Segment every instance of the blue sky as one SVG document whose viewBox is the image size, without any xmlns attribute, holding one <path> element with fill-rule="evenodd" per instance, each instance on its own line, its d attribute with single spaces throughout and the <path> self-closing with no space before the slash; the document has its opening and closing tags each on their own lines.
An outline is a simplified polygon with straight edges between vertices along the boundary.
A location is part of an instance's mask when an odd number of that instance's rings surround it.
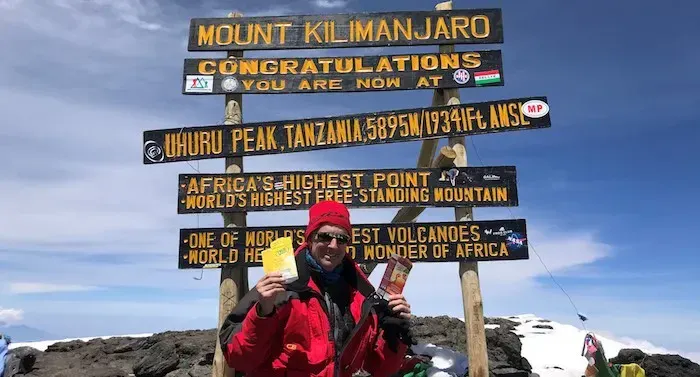
<svg viewBox="0 0 700 377">
<path fill-rule="evenodd" d="M 23 1 L 0 1 L 1 68 L 0 99 L 4 106 L 0 142 L 0 208 L 0 321 L 27 324 L 65 337 L 132 333 L 215 326 L 219 271 L 205 271 L 201 281 L 197 270 L 176 270 L 178 228 L 222 225 L 220 215 L 176 215 L 177 174 L 195 171 L 222 172 L 223 159 L 144 166 L 140 160 L 143 130 L 218 123 L 223 117 L 223 96 L 185 96 L 181 94 L 182 62 L 187 57 L 222 55 L 185 51 L 190 17 L 224 16 L 234 10 L 248 16 L 265 15 L 433 9 L 430 2 L 300 0 L 292 2 L 238 2 L 235 9 L 223 1 L 185 2 L 137 0 L 84 2 L 75 0 Z M 531 244 L 583 313 L 591 317 L 586 326 L 619 336 L 641 339 L 687 355 L 700 355 L 700 303 L 696 298 L 699 286 L 700 260 L 692 243 L 698 209 L 695 146 L 699 137 L 700 52 L 690 47 L 700 35 L 694 16 L 700 7 L 687 0 L 660 8 L 652 2 L 454 1 L 454 8 L 499 7 L 504 10 L 504 45 L 458 46 L 457 51 L 492 48 L 503 50 L 505 87 L 461 89 L 463 103 L 543 94 L 550 98 L 552 129 L 479 136 L 467 140 L 470 165 L 517 165 L 520 207 L 505 209 L 475 209 L 477 219 L 527 218 Z M 486 316 L 529 313 L 576 325 L 575 311 L 532 252 L 529 261 L 482 263 L 480 269 Z M 248 95 L 243 99 L 244 122 L 276 120 L 428 106 L 431 90 L 374 93 L 274 95 Z M 420 142 L 245 158 L 245 171 L 363 169 L 415 166 Z M 416 314 L 463 316 L 457 271 L 455 264 L 418 264 L 406 291 Z M 313 56 L 436 51 L 436 46 L 410 48 L 283 51 L 280 56 Z M 304 224 L 304 211 L 248 214 L 249 225 Z M 389 222 L 397 210 L 351 210 L 354 222 Z M 429 209 L 418 220 L 443 221 L 454 219 L 450 209 Z M 259 269 L 251 269 L 251 283 L 261 276 Z M 279 52 L 256 52 L 245 56 L 268 56 Z"/>
</svg>

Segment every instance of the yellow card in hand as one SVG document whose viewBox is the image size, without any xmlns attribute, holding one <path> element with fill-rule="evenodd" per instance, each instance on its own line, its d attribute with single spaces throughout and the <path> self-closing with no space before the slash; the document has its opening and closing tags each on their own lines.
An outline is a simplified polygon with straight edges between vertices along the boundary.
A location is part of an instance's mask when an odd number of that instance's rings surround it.
<svg viewBox="0 0 700 377">
<path fill-rule="evenodd" d="M 269 248 L 262 251 L 262 261 L 264 273 L 276 272 L 280 272 L 285 280 L 286 285 L 298 279 L 298 274 L 292 241 L 291 237 L 284 237 L 274 240 L 271 244 Z"/>
</svg>

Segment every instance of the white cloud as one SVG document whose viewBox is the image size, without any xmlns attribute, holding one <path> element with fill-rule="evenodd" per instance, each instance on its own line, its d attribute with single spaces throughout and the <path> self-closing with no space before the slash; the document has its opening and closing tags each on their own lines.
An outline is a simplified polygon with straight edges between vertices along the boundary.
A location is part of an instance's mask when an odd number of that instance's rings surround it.
<svg viewBox="0 0 700 377">
<path fill-rule="evenodd" d="M 312 3 L 316 6 L 322 8 L 341 8 L 346 6 L 347 2 L 348 1 L 342 0 L 313 0 Z"/>
<path fill-rule="evenodd" d="M 23 310 L 10 308 L 6 308 L 0 307 L 0 325 L 10 324 L 15 323 L 22 321 L 23 317 Z"/>
<path fill-rule="evenodd" d="M 11 294 L 25 294 L 44 293 L 67 292 L 79 292 L 99 290 L 101 288 L 94 286 L 50 283 L 32 282 L 11 282 L 7 290 Z"/>
</svg>

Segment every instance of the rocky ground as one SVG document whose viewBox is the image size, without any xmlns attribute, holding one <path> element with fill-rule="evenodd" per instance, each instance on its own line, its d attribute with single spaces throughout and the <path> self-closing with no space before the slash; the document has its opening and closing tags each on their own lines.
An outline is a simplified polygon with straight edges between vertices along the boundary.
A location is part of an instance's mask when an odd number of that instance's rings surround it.
<svg viewBox="0 0 700 377">
<path fill-rule="evenodd" d="M 52 345 L 43 352 L 24 347 L 15 349 L 21 355 L 32 355 L 35 359 L 31 372 L 17 376 L 52 377 L 129 377 L 210 377 L 215 344 L 215 330 L 175 331 L 160 333 L 144 338 L 121 337 L 106 339 L 95 339 L 87 342 L 79 341 L 62 342 Z M 510 331 L 518 324 L 504 319 L 486 318 L 486 323 L 501 325 L 495 329 L 486 329 L 490 377 L 532 377 L 530 364 L 521 354 L 521 344 L 519 336 Z M 464 328 L 463 322 L 458 319 L 443 316 L 439 317 L 418 317 L 413 319 L 413 329 L 417 342 L 430 343 L 466 353 L 464 331 L 457 331 Z M 700 366 L 679 356 L 667 355 L 648 356 L 637 350 L 623 350 L 612 362 L 636 362 L 646 369 L 646 377 L 700 377 Z"/>
<path fill-rule="evenodd" d="M 657 376 L 664 376 L 695 377 L 700 376 L 700 365 L 678 355 L 659 355 L 649 356 L 637 349 L 624 349 L 619 352 L 617 356 L 609 359 L 609 361 L 615 364 L 620 364 L 635 363 L 641 366 L 645 371 L 646 377 Z"/>
</svg>

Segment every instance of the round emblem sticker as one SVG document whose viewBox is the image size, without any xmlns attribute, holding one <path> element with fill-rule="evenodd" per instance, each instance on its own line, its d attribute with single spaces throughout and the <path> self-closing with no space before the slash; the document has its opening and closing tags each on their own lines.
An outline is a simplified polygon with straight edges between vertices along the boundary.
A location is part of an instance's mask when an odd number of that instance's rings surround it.
<svg viewBox="0 0 700 377">
<path fill-rule="evenodd" d="M 144 145 L 144 154 L 147 159 L 152 162 L 159 162 L 164 160 L 164 153 L 162 148 L 155 141 L 149 140 Z"/>
<path fill-rule="evenodd" d="M 224 78 L 221 83 L 221 86 L 223 90 L 228 92 L 236 90 L 238 87 L 238 81 L 233 77 L 228 77 Z"/>
<path fill-rule="evenodd" d="M 549 113 L 549 108 L 548 104 L 540 100 L 531 100 L 524 103 L 521 108 L 522 113 L 528 117 L 533 118 L 539 118 L 543 117 Z"/>
<path fill-rule="evenodd" d="M 459 84 L 463 84 L 467 83 L 470 77 L 469 73 L 467 70 L 463 69 L 457 69 L 453 74 L 453 78 L 455 82 Z"/>
</svg>

